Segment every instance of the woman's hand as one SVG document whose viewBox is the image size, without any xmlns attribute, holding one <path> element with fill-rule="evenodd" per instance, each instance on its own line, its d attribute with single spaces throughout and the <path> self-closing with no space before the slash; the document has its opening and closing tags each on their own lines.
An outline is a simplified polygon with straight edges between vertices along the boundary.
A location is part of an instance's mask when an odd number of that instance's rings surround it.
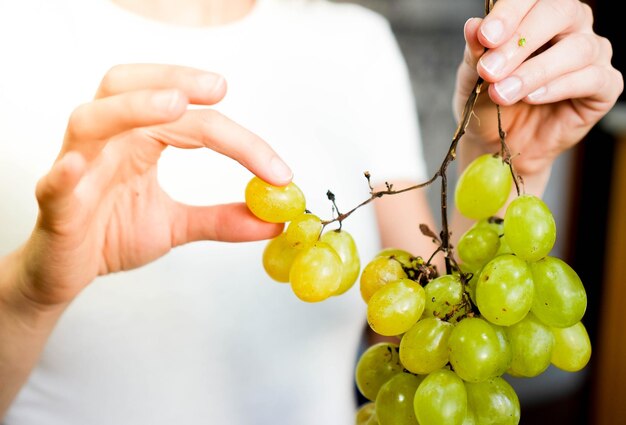
<svg viewBox="0 0 626 425">
<path fill-rule="evenodd" d="M 264 180 L 276 185 L 285 185 L 291 181 L 291 171 L 263 140 L 212 109 L 186 109 L 189 104 L 211 105 L 220 101 L 225 94 L 226 86 L 223 77 L 194 69 L 165 65 L 122 65 L 112 68 L 104 78 L 93 101 L 77 108 L 70 118 L 61 152 L 50 172 L 40 180 L 36 192 L 40 208 L 39 218 L 31 237 L 16 257 L 21 261 L 17 292 L 39 305 L 65 305 L 97 276 L 138 267 L 158 258 L 174 247 L 196 240 L 245 241 L 269 238 L 282 231 L 282 225 L 266 223 L 254 218 L 243 203 L 199 207 L 185 205 L 172 200 L 161 188 L 157 180 L 157 166 L 160 155 L 167 146 L 187 149 L 208 148 L 233 158 Z"/>
<path fill-rule="evenodd" d="M 593 20 L 591 8 L 578 0 L 498 0 L 491 12 L 483 19 L 473 18 L 466 23 L 464 32 L 467 43 L 463 62 L 458 69 L 454 106 L 456 115 L 459 119 L 465 103 L 479 75 L 487 82 L 475 106 L 474 115 L 460 144 L 463 166 L 480 153 L 497 152 L 500 147 L 495 103 L 501 105 L 503 129 L 507 135 L 506 141 L 515 157 L 514 163 L 521 176 L 549 175 L 551 164 L 558 155 L 581 140 L 594 125 L 612 108 L 623 89 L 623 76 L 611 65 L 612 47 L 608 40 L 594 33 L 592 26 Z"/>
</svg>

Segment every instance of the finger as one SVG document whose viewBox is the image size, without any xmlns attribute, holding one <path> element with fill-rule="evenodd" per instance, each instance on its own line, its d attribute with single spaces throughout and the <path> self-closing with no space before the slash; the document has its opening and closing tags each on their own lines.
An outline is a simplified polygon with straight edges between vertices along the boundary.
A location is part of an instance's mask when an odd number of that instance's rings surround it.
<svg viewBox="0 0 626 425">
<path fill-rule="evenodd" d="M 85 172 L 86 168 L 86 164 L 84 158 L 79 154 L 74 152 L 70 152 L 59 159 L 53 166 L 49 173 L 40 179 L 36 187 L 36 196 L 41 212 L 41 218 L 44 223 L 50 223 L 55 221 L 58 217 L 62 217 L 72 213 L 74 200 L 73 193 Z"/>
<path fill-rule="evenodd" d="M 484 19 L 479 32 L 479 41 L 483 46 L 491 49 L 500 45 L 506 40 L 513 36 L 520 23 L 538 1 L 539 0 L 499 0 L 490 12 Z"/>
<path fill-rule="evenodd" d="M 474 87 L 478 77 L 476 70 L 476 65 L 479 58 L 483 53 L 485 49 L 480 43 L 477 38 L 477 32 L 482 20 L 481 18 L 469 18 L 464 25 L 464 35 L 466 42 L 462 61 L 457 70 L 456 81 L 456 88 L 453 101 L 455 116 L 460 117 L 467 98 Z"/>
<path fill-rule="evenodd" d="M 562 75 L 569 74 L 586 67 L 595 62 L 601 57 L 610 57 L 610 45 L 600 42 L 597 36 L 584 33 L 577 33 L 563 39 L 545 52 L 526 61 L 508 77 L 490 86 L 490 93 L 493 101 L 504 106 L 514 103 L 540 88 L 548 85 L 550 81 L 557 79 Z M 609 52 L 605 52 L 608 47 Z"/>
<path fill-rule="evenodd" d="M 106 139 L 131 129 L 168 122 L 178 119 L 186 110 L 188 102 L 186 97 L 180 90 L 145 90 L 125 93 L 95 100 L 80 106 L 74 110 L 69 120 L 62 153 L 72 150 L 80 151 L 89 160 L 96 156 L 106 143 Z"/>
<path fill-rule="evenodd" d="M 524 99 L 527 103 L 536 104 L 552 103 L 568 99 L 584 99 L 586 103 L 585 108 L 577 108 L 578 116 L 586 123 L 600 119 L 616 101 L 623 88 L 623 79 L 621 74 L 613 68 L 601 66 L 588 66 L 582 70 L 564 75 L 552 81 L 536 90 Z"/>
<path fill-rule="evenodd" d="M 481 26 L 483 20 L 480 18 L 469 18 L 464 25 L 464 35 L 466 43 L 466 48 L 464 54 L 464 61 L 474 70 L 478 61 L 486 49 L 480 42 L 478 38 L 478 31 Z"/>
<path fill-rule="evenodd" d="M 291 170 L 271 147 L 260 137 L 231 120 L 217 111 L 209 109 L 197 109 L 187 111 L 180 119 L 174 122 L 145 129 L 149 136 L 164 144 L 180 148 L 189 149 L 205 147 L 225 155 L 237 161 L 263 180 L 277 186 L 284 186 L 291 181 L 293 174 Z"/>
<path fill-rule="evenodd" d="M 492 48 L 481 57 L 478 66 L 478 72 L 487 82 L 497 82 L 506 77 L 524 61 L 532 55 L 544 48 L 551 41 L 580 30 L 580 27 L 587 25 L 588 21 L 587 13 L 579 1 L 564 0 L 538 1 L 520 23 L 504 41 L 496 48 Z M 549 15 L 549 26 L 545 21 Z"/>
<path fill-rule="evenodd" d="M 232 242 L 240 242 L 261 240 L 271 238 L 281 233 L 284 227 L 283 223 L 268 223 L 260 220 L 253 215 L 244 203 L 228 204 L 202 207 L 181 205 L 185 213 L 186 218 L 185 222 L 186 227 L 175 232 L 179 237 L 173 242 L 178 245 L 190 242 L 204 240 L 210 240 Z"/>
<path fill-rule="evenodd" d="M 177 89 L 183 92 L 188 98 L 190 103 L 209 105 L 219 102 L 224 96 L 226 92 L 226 82 L 221 75 L 188 67 L 162 64 L 126 64 L 115 66 L 108 71 L 101 82 L 96 94 L 96 98 L 112 96 L 131 91 L 150 89 L 154 90 Z"/>
</svg>

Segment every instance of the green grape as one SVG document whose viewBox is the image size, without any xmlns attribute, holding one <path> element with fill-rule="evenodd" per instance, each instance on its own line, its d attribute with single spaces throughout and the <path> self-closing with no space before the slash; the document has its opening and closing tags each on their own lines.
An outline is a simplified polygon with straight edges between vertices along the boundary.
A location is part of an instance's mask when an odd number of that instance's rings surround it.
<svg viewBox="0 0 626 425">
<path fill-rule="evenodd" d="M 284 223 L 290 221 L 305 211 L 306 207 L 306 203 L 304 195 L 298 186 L 292 182 L 285 186 L 281 187 L 274 186 L 267 183 L 255 176 L 248 183 L 245 190 L 245 201 L 250 211 L 258 218 L 265 221 L 275 223 Z"/>
<path fill-rule="evenodd" d="M 377 256 L 366 265 L 361 274 L 360 283 L 360 289 L 363 300 L 367 303 L 371 297 L 376 291 L 387 283 L 408 277 L 400 262 L 393 258 L 381 256 Z"/>
<path fill-rule="evenodd" d="M 344 293 L 352 287 L 358 278 L 360 271 L 360 259 L 355 241 L 347 231 L 343 230 L 334 230 L 323 233 L 320 240 L 330 245 L 338 254 L 342 261 L 342 273 L 341 282 L 338 289 L 333 295 L 339 295 Z"/>
<path fill-rule="evenodd" d="M 418 376 L 407 373 L 399 373 L 394 376 L 381 387 L 376 398 L 375 405 L 376 414 L 380 425 L 419 425 L 416 418 L 413 403 L 415 393 L 423 378 Z"/>
<path fill-rule="evenodd" d="M 464 304 L 464 290 L 463 285 L 458 275 L 444 275 L 430 281 L 424 288 L 426 299 L 426 304 L 424 310 L 424 317 L 435 317 L 452 322 L 465 313 Z"/>
<path fill-rule="evenodd" d="M 462 425 L 477 425 L 476 417 L 472 409 L 471 409 L 468 404 L 467 412 L 463 422 L 462 421 Z"/>
<path fill-rule="evenodd" d="M 463 172 L 458 180 L 455 191 L 455 205 L 462 215 L 475 220 L 490 217 L 503 207 L 511 191 L 512 179 L 509 167 L 503 162 L 501 157 L 490 154 L 485 154 L 474 159 Z"/>
<path fill-rule="evenodd" d="M 434 317 L 430 317 L 419 321 L 403 335 L 400 344 L 400 358 L 401 362 L 408 371 L 418 374 L 427 374 L 443 367 L 448 363 L 448 342 L 453 329 L 454 325 Z"/>
<path fill-rule="evenodd" d="M 423 425 L 463 425 L 465 419 L 467 415 L 467 395 L 464 383 L 455 373 L 447 369 L 439 369 L 427 375 L 419 386 L 415 394 L 414 401 L 414 405 L 415 413 L 419 423 Z"/>
<path fill-rule="evenodd" d="M 554 337 L 549 327 L 544 324 L 530 312 L 523 320 L 505 329 L 512 352 L 512 359 L 509 370 L 511 375 L 519 377 L 534 377 L 544 372 L 550 364 L 554 342 Z"/>
<path fill-rule="evenodd" d="M 375 402 L 367 402 L 358 408 L 356 415 L 355 421 L 355 425 L 369 425 L 377 422 L 376 418 L 375 406 Z M 376 422 L 371 422 L 373 418 Z"/>
<path fill-rule="evenodd" d="M 490 323 L 483 319 L 474 317 L 464 319 L 454 326 L 448 340 L 449 360 L 455 372 L 464 380 L 470 382 L 479 382 L 497 376 L 503 368 L 503 364 L 507 361 L 506 354 L 503 349 L 498 333 Z"/>
<path fill-rule="evenodd" d="M 411 328 L 419 319 L 424 311 L 425 299 L 425 295 L 424 288 L 417 283 L 409 279 L 402 279 L 389 283 L 376 291 L 369 300 L 367 307 L 367 319 L 370 326 L 376 333 L 386 336 L 393 336 L 402 334 Z"/>
<path fill-rule="evenodd" d="M 470 279 L 467 283 L 466 289 L 473 303 L 476 305 L 476 288 L 482 269 L 480 269 L 475 272 L 472 275 Z"/>
<path fill-rule="evenodd" d="M 476 285 L 476 302 L 479 309 L 484 318 L 495 324 L 508 326 L 518 322 L 524 318 L 532 306 L 534 289 L 531 271 L 526 262 L 515 256 L 506 254 L 499 256 L 490 261 L 482 270 Z"/>
<path fill-rule="evenodd" d="M 402 249 L 392 248 L 386 248 L 379 252 L 375 257 L 385 257 L 389 258 L 392 257 L 400 262 L 404 267 L 409 267 L 413 259 L 413 255 L 407 251 Z"/>
<path fill-rule="evenodd" d="M 322 231 L 322 224 L 320 218 L 314 214 L 304 213 L 293 218 L 285 230 L 287 240 L 297 248 L 304 248 L 310 246 L 318 240 Z"/>
<path fill-rule="evenodd" d="M 331 246 L 323 242 L 316 242 L 315 244 L 303 250 L 296 257 L 293 262 L 290 270 L 289 279 L 293 291 L 297 297 L 306 302 L 316 302 L 324 300 L 334 294 L 339 287 L 342 275 L 342 264 L 341 259 Z"/>
<path fill-rule="evenodd" d="M 499 247 L 495 255 L 496 256 L 513 253 L 508 244 L 505 237 L 504 232 L 504 221 L 501 217 L 492 216 L 491 217 L 477 221 L 473 227 L 485 227 L 489 228 L 497 233 L 500 239 Z"/>
<path fill-rule="evenodd" d="M 544 202 L 535 195 L 520 195 L 510 203 L 506 211 L 504 219 L 504 232 L 507 242 L 514 254 L 525 260 L 530 262 L 539 260 L 549 254 L 556 240 L 556 226 L 552 213 Z"/>
<path fill-rule="evenodd" d="M 592 349 L 589 337 L 585 327 L 581 321 L 572 326 L 565 328 L 551 328 L 555 340 L 552 355 L 551 361 L 553 365 L 560 369 L 571 372 L 575 372 L 584 368 L 590 360 Z"/>
<path fill-rule="evenodd" d="M 510 368 L 512 360 L 512 350 L 508 336 L 506 331 L 507 327 L 504 327 L 493 324 L 490 323 L 497 335 L 499 344 L 500 360 L 498 363 L 499 367 L 495 370 L 495 376 L 500 376 L 507 372 Z"/>
<path fill-rule="evenodd" d="M 375 344 L 367 348 L 361 355 L 357 363 L 355 371 L 355 379 L 357 387 L 362 395 L 367 399 L 371 401 L 375 401 L 379 390 L 383 384 L 397 374 L 403 372 L 404 368 L 400 361 L 399 354 L 399 348 L 397 344 L 385 342 Z"/>
<path fill-rule="evenodd" d="M 468 400 L 468 407 L 474 414 L 476 424 L 485 425 L 517 425 L 520 420 L 520 407 L 519 400 L 513 388 L 505 380 L 500 377 L 496 377 L 488 380 L 477 383 L 465 382 Z"/>
<path fill-rule="evenodd" d="M 490 227 L 484 226 L 474 226 L 461 236 L 457 245 L 457 252 L 462 262 L 474 268 L 480 268 L 493 258 L 497 253 L 500 247 L 500 237 L 498 233 Z"/>
<path fill-rule="evenodd" d="M 262 264 L 267 274 L 275 281 L 285 283 L 289 281 L 289 275 L 292 263 L 300 251 L 287 241 L 285 233 L 282 233 L 272 239 L 267 243 L 262 256 Z"/>
<path fill-rule="evenodd" d="M 577 273 L 563 261 L 554 257 L 546 257 L 538 261 L 530 264 L 534 283 L 534 298 L 531 310 L 541 321 L 550 326 L 557 327 L 570 327 L 581 320 L 586 310 L 587 300 L 585 289 Z"/>
</svg>

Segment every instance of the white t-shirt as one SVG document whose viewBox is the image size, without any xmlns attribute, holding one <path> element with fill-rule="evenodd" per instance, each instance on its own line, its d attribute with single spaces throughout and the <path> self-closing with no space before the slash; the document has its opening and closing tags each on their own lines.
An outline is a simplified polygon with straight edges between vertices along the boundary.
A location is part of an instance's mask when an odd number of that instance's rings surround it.
<svg viewBox="0 0 626 425">
<path fill-rule="evenodd" d="M 378 180 L 425 179 L 418 123 L 406 67 L 388 24 L 382 17 L 359 6 L 312 0 L 258 0 L 251 14 L 232 24 L 209 28 L 184 28 L 150 21 L 123 10 L 106 0 L 0 0 L 0 215 L 0 256 L 12 251 L 27 238 L 38 214 L 33 190 L 38 179 L 47 172 L 58 151 L 71 109 L 90 100 L 106 70 L 117 63 L 152 62 L 186 65 L 222 73 L 228 82 L 228 95 L 216 108 L 267 140 L 295 171 L 294 180 L 306 194 L 308 208 L 324 219 L 333 214 L 325 191 L 334 191 L 340 209 L 348 210 L 369 197 L 365 170 Z M 98 278 L 71 304 L 54 330 L 39 363 L 5 417 L 5 425 L 206 424 L 347 425 L 353 422 L 354 407 L 353 372 L 366 309 L 356 284 L 347 294 L 311 305 L 298 300 L 287 285 L 274 282 L 262 270 L 261 257 L 266 241 L 234 244 L 203 241 L 179 247 L 158 261 L 136 270 Z M 165 190 L 177 199 L 196 205 L 241 201 L 250 173 L 234 161 L 209 150 L 186 151 L 167 149 L 160 163 L 159 177 Z M 343 223 L 356 240 L 364 266 L 380 247 L 373 208 L 367 205 Z"/>
</svg>

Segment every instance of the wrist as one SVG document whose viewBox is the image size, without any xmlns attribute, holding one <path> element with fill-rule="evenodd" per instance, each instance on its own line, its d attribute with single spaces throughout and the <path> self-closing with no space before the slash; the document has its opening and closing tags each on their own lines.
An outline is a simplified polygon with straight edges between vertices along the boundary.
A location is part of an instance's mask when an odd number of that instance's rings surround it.
<svg viewBox="0 0 626 425">
<path fill-rule="evenodd" d="M 3 272 L 0 278 L 0 309 L 5 312 L 19 324 L 29 330 L 39 330 L 48 331 L 56 322 L 68 304 L 46 305 L 38 302 L 30 296 L 28 288 L 33 284 L 26 270 L 24 248 L 20 249 L 0 259 L 0 268 Z"/>
</svg>

